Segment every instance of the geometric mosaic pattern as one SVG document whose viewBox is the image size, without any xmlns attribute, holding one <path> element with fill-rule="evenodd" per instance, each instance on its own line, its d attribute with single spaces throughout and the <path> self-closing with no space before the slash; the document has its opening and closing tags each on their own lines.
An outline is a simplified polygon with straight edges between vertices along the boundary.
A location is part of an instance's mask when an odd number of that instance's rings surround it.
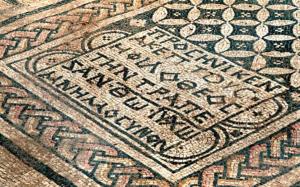
<svg viewBox="0 0 300 187">
<path fill-rule="evenodd" d="M 169 30 L 206 49 L 222 55 L 227 58 L 233 60 L 249 69 L 257 71 L 263 74 L 276 76 L 277 80 L 295 88 L 300 87 L 299 79 L 300 75 L 298 71 L 300 68 L 299 62 L 300 28 L 300 22 L 299 1 L 287 0 L 249 0 L 245 1 L 235 0 L 227 0 L 223 1 L 213 0 L 184 0 L 174 4 L 167 5 L 157 10 L 157 15 L 161 16 L 154 21 L 165 27 Z"/>
<path fill-rule="evenodd" d="M 202 174 L 202 185 L 213 186 L 254 186 L 265 182 L 283 173 L 287 172 L 294 167 L 300 164 L 299 129 L 300 131 L 299 124 L 296 124 L 272 137 L 267 141 L 254 145 L 238 154 L 236 154 L 230 157 L 222 164 L 218 165 L 214 165 L 206 169 Z"/>
<path fill-rule="evenodd" d="M 288 175 L 286 179 L 300 183 L 300 172 L 291 173 L 298 170 L 300 165 L 300 120 L 288 125 L 280 131 L 251 145 L 216 162 L 177 181 L 169 181 L 137 158 L 128 155 L 125 150 L 120 150 L 105 137 L 101 137 L 50 104 L 45 98 L 41 98 L 18 82 L 16 77 L 8 76 L 3 67 L 0 71 L 0 118 L 8 122 L 11 126 L 45 147 L 65 162 L 101 186 L 127 187 L 131 186 L 184 187 L 221 187 L 225 186 L 248 187 L 264 185 L 269 186 L 275 186 L 274 181 L 283 186 L 282 176 Z M 284 96 L 288 98 L 290 110 L 297 110 L 300 106 L 300 1 L 296 0 L 175 0 L 158 8 L 153 12 L 153 16 L 142 23 L 154 23 L 177 36 L 213 53 L 235 62 L 244 68 L 270 78 L 288 87 L 289 93 Z M 156 1 L 154 0 L 94 0 L 60 13 L 48 15 L 37 20 L 31 21 L 19 28 L 10 30 L 6 33 L 0 33 L 0 60 L 18 55 L 59 39 L 88 27 L 97 27 L 97 23 L 109 18 L 139 9 Z M 18 5 L 19 1 L 9 0 L 0 1 L 6 7 Z"/>
<path fill-rule="evenodd" d="M 11 123 L 14 126 L 32 138 L 38 141 L 79 170 L 88 176 L 92 176 L 95 181 L 102 185 L 111 186 L 151 185 L 164 187 L 173 185 L 160 177 L 144 166 L 117 149 L 112 145 L 85 129 L 79 124 L 73 121 L 48 105 L 2 74 L 0 77 L 0 116 Z M 216 186 L 253 186 L 267 182 L 297 167 L 300 163 L 300 124 L 297 123 L 265 140 L 225 159 L 220 162 L 206 168 L 205 169 L 179 181 L 178 186 L 184 186 L 188 187 L 197 186 L 209 187 Z"/>
<path fill-rule="evenodd" d="M 1 82 L 0 101 L 0 116 L 8 121 L 28 135 L 42 143 L 46 147 L 51 149 L 64 159 L 89 176 L 93 176 L 94 180 L 103 185 L 112 186 L 140 185 L 145 184 L 162 186 L 167 185 L 167 181 L 162 181 L 158 178 L 154 178 L 154 174 L 148 169 L 142 166 L 125 154 L 117 150 L 111 145 L 104 140 L 97 137 L 90 132 L 83 128 L 78 124 L 67 118 L 59 112 L 53 109 L 39 99 L 33 96 L 19 86 L 14 84 L 13 82 L 2 75 L 0 78 Z"/>
<path fill-rule="evenodd" d="M 125 1 L 113 0 L 103 1 L 97 0 L 91 2 L 56 15 L 46 17 L 42 19 L 17 29 L 4 34 L 0 35 L 0 59 L 9 56 L 34 48 L 40 45 L 51 41 L 64 36 L 71 33 L 79 30 L 87 25 L 90 25 L 106 18 L 112 17 L 129 11 L 135 10 L 143 6 L 153 2 L 153 0 L 140 1 L 140 0 Z"/>
</svg>

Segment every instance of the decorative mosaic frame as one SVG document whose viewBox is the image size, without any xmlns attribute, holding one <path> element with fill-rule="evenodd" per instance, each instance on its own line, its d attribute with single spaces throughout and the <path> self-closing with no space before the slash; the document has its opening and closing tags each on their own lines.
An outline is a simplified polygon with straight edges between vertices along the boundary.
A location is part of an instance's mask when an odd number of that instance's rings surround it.
<svg viewBox="0 0 300 187">
<path fill-rule="evenodd" d="M 125 20 L 136 29 L 136 34 L 139 29 L 144 30 L 152 25 L 158 25 L 166 31 L 180 37 L 187 38 L 192 46 L 198 46 L 234 62 L 250 71 L 254 71 L 288 88 L 289 91 L 282 94 L 286 100 L 288 112 L 297 111 L 299 107 L 299 73 L 297 69 L 299 65 L 298 48 L 299 23 L 297 7 L 299 2 L 278 2 L 256 1 L 248 4 L 232 1 L 215 3 L 195 1 L 187 3 L 181 0 L 180 5 L 176 3 L 155 3 L 132 13 L 125 14 L 102 22 L 96 22 L 112 15 L 106 13 L 104 17 L 101 13 L 96 16 L 95 20 L 90 18 L 88 22 L 83 21 L 78 26 L 77 21 L 68 20 L 71 30 L 60 33 L 59 28 L 44 24 L 81 11 L 98 3 L 85 4 L 81 7 L 31 23 L 8 33 L 2 37 L 2 63 L 1 70 L 10 76 L 15 75 L 14 71 L 22 72 L 27 78 L 20 77 L 17 81 L 28 86 L 28 89 L 46 100 L 49 104 L 44 103 L 38 98 L 4 75 L 1 79 L 1 86 L 5 89 L 1 92 L 2 104 L 2 118 L 40 142 L 54 153 L 99 184 L 110 186 L 144 185 L 171 186 L 175 184 L 179 186 L 195 186 L 235 185 L 240 186 L 271 185 L 278 185 L 282 177 L 288 176 L 287 184 L 292 184 L 298 182 L 299 144 L 297 118 L 298 112 L 290 120 L 284 119 L 277 130 L 270 131 L 270 137 L 251 146 L 237 153 L 198 172 L 176 179 L 168 178 L 173 184 L 167 181 L 154 171 L 139 162 L 116 148 L 120 142 L 115 142 L 113 136 L 108 142 L 100 139 L 86 128 L 85 122 L 75 117 L 76 112 L 70 109 L 68 117 L 58 111 L 64 111 L 59 101 L 45 91 L 36 90 L 36 85 L 30 86 L 33 77 L 23 70 L 22 66 L 14 64 L 29 64 L 27 69 L 32 67 L 31 63 L 37 61 L 28 54 L 56 57 L 56 52 L 62 50 L 71 56 L 59 60 L 77 57 L 85 51 L 71 44 L 81 43 L 80 36 L 83 32 L 79 31 L 74 34 L 68 35 L 70 33 L 85 27 L 84 36 L 92 34 L 93 27 L 87 26 L 83 23 L 93 23 L 99 28 L 121 19 Z M 201 24 L 211 26 L 214 33 L 209 35 L 199 30 Z M 289 20 L 281 21 L 271 15 L 294 15 Z M 68 38 L 74 38 L 70 45 L 63 42 Z M 152 22 L 146 19 L 149 15 L 143 13 L 148 11 L 152 16 Z M 250 32 L 241 34 L 239 30 L 245 28 Z M 255 36 L 245 35 L 255 33 L 248 30 L 256 30 Z M 205 15 L 211 11 L 215 12 L 215 15 Z M 257 137 L 261 140 L 268 133 Z M 42 25 L 47 29 L 35 29 Z M 96 50 L 98 46 L 92 46 L 91 50 Z M 55 109 L 51 106 L 57 106 L 61 108 Z M 10 38 L 16 43 L 9 42 Z M 7 65 L 14 69 L 7 69 Z M 145 20 L 148 26 L 143 25 Z M 282 128 L 279 133 L 274 133 Z M 257 16 L 253 16 L 255 11 Z M 134 15 L 134 19 L 129 19 Z M 43 54 L 43 49 L 47 49 Z M 278 59 L 282 63 L 277 63 Z M 26 61 L 23 56 L 27 57 Z M 105 149 L 106 153 L 102 154 Z M 182 179 L 175 183 L 178 179 Z"/>
</svg>

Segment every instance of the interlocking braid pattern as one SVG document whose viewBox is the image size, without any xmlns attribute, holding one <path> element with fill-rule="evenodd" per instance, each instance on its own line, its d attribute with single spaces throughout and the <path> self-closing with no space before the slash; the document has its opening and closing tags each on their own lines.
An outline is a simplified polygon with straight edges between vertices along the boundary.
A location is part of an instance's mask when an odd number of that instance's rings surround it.
<svg viewBox="0 0 300 187">
<path fill-rule="evenodd" d="M 80 125 L 65 117 L 57 111 L 48 106 L 39 99 L 35 98 L 26 91 L 14 85 L 12 81 L 0 75 L 0 115 L 8 120 L 24 131 L 33 138 L 37 138 L 43 145 L 53 150 L 61 157 L 65 159 L 89 176 L 93 178 L 102 185 L 119 187 L 131 185 L 143 185 L 145 184 L 155 186 L 170 186 L 167 182 L 154 175 L 150 170 L 139 164 L 124 153 L 121 152 L 105 141 L 98 138 L 87 130 L 80 127 Z"/>
<path fill-rule="evenodd" d="M 45 18 L 34 22 L 30 24 L 18 29 L 8 33 L 4 35 L 0 35 L 0 59 L 8 56 L 23 52 L 30 49 L 58 38 L 79 30 L 85 26 L 96 22 L 100 20 L 130 11 L 135 10 L 145 5 L 149 4 L 156 0 L 106 0 L 102 1 L 99 0 L 89 3 L 63 13 Z"/>
<path fill-rule="evenodd" d="M 0 76 L 0 116 L 11 122 L 24 131 L 33 138 L 37 139 L 45 146 L 52 150 L 59 156 L 63 158 L 87 175 L 93 178 L 102 185 L 109 186 L 156 186 L 167 187 L 172 185 L 155 174 L 122 152 L 118 150 L 112 145 L 94 135 L 86 129 L 82 128 L 79 124 L 74 122 L 29 93 L 4 76 Z M 250 147 L 226 159 L 219 164 L 212 165 L 194 176 L 182 180 L 178 182 L 177 186 L 184 187 L 201 186 L 205 187 L 222 186 L 234 186 L 249 187 L 269 180 L 288 171 L 300 163 L 300 124 L 296 124 L 263 142 Z"/>
<path fill-rule="evenodd" d="M 263 143 L 257 144 L 245 150 L 238 154 L 235 154 L 227 159 L 224 163 L 211 166 L 204 170 L 201 175 L 201 183 L 203 187 L 224 186 L 249 187 L 265 182 L 294 168 L 300 163 L 300 124 L 296 124 L 287 129 L 282 131 Z M 198 185 L 198 180 L 194 177 L 185 180 L 184 183 L 191 185 Z"/>
</svg>

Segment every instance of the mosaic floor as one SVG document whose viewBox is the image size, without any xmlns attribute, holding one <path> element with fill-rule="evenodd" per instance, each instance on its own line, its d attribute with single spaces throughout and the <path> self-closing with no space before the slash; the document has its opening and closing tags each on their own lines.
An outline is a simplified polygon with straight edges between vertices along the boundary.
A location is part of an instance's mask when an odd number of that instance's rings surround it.
<svg viewBox="0 0 300 187">
<path fill-rule="evenodd" d="M 252 187 L 256 186 L 275 187 L 300 186 L 300 0 L 49 0 L 45 1 L 21 0 L 0 0 L 0 187 L 78 186 L 139 187 Z"/>
</svg>

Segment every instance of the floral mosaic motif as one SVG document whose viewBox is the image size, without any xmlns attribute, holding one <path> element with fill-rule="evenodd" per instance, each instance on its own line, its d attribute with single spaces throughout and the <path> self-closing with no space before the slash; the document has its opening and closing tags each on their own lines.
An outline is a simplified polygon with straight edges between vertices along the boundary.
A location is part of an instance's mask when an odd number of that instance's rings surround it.
<svg viewBox="0 0 300 187">
<path fill-rule="evenodd" d="M 178 0 L 157 9 L 152 16 L 152 20 L 156 23 L 174 33 L 212 52 L 217 53 L 249 69 L 271 77 L 288 86 L 299 89 L 300 85 L 300 75 L 299 71 L 300 65 L 300 9 L 300 0 L 199 0 Z"/>
</svg>

